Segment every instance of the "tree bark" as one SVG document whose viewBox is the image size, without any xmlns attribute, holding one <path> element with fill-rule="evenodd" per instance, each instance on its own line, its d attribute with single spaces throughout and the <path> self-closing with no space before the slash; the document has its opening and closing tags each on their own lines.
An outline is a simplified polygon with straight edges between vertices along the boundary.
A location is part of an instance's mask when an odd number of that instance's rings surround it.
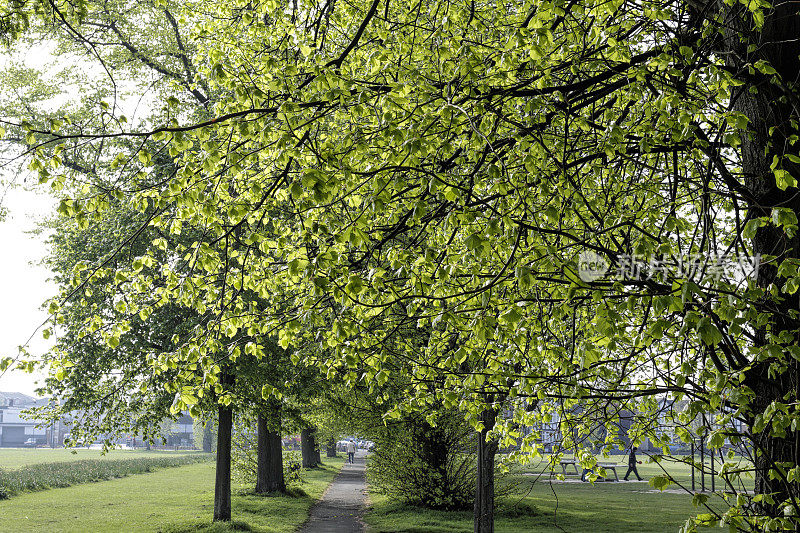
<svg viewBox="0 0 800 533">
<path fill-rule="evenodd" d="M 316 432 L 315 431 L 314 438 L 314 443 L 315 445 L 314 450 L 314 454 L 315 464 L 318 465 L 323 465 L 323 463 L 321 459 L 321 445 L 317 438 Z"/>
<path fill-rule="evenodd" d="M 334 437 L 330 437 L 328 441 L 327 446 L 326 454 L 328 458 L 333 458 L 337 457 L 336 442 L 336 441 Z"/>
<path fill-rule="evenodd" d="M 318 457 L 318 450 L 315 436 L 316 428 L 312 427 L 301 429 L 301 446 L 302 464 L 303 468 L 314 468 L 319 464 Z"/>
<path fill-rule="evenodd" d="M 219 419 L 218 424 L 216 470 L 213 521 L 231 521 L 231 448 L 233 417 L 233 411 L 231 405 L 225 406 L 220 404 L 218 410 Z M 222 385 L 232 385 L 232 377 L 224 373 L 221 378 Z"/>
<path fill-rule="evenodd" d="M 792 147 L 789 138 L 800 133 L 790 120 L 798 116 L 783 88 L 756 72 L 731 98 L 735 110 L 745 115 L 749 121 L 748 131 L 742 135 L 741 157 L 750 217 L 771 216 L 775 207 L 789 208 L 800 219 L 800 201 L 797 188 L 791 187 L 784 191 L 777 186 L 771 167 L 773 158 L 797 149 Z M 795 4 L 788 2 L 778 2 L 765 11 L 764 27 L 759 31 L 753 29 L 752 16 L 745 6 L 737 5 L 723 8 L 725 33 L 721 45 L 729 66 L 745 73 L 750 65 L 766 59 L 788 85 L 796 80 L 800 69 L 800 42 L 796 39 L 800 33 L 800 15 Z M 766 294 L 756 305 L 758 311 L 770 314 L 768 324 L 754 324 L 755 348 L 776 342 L 770 335 L 785 334 L 784 347 L 797 344 L 798 320 L 790 314 L 798 308 L 798 295 L 782 294 L 782 299 L 770 294 L 770 287 L 777 288 L 777 295 L 786 280 L 778 276 L 776 267 L 784 258 L 800 258 L 798 236 L 788 236 L 783 228 L 768 224 L 757 229 L 753 242 L 753 254 L 778 256 L 778 260 L 771 264 L 759 264 L 756 281 L 758 286 L 766 289 Z M 798 497 L 796 485 L 770 473 L 789 469 L 799 464 L 798 432 L 787 431 L 785 435 L 776 435 L 768 423 L 766 429 L 752 434 L 755 457 L 755 492 L 759 494 L 774 493 L 775 504 L 761 503 L 758 513 L 775 517 L 784 515 L 779 502 L 793 500 Z M 798 400 L 798 362 L 787 355 L 788 364 L 782 371 L 770 366 L 776 361 L 773 357 L 753 362 L 745 372 L 745 383 L 754 393 L 748 423 L 751 429 L 756 419 L 773 402 L 785 403 Z M 785 169 L 800 182 L 800 165 L 785 161 Z M 758 44 L 754 50 L 748 50 L 748 44 Z M 784 462 L 786 466 L 776 468 L 776 462 Z"/>
<path fill-rule="evenodd" d="M 498 441 L 494 439 L 487 440 L 487 434 L 494 427 L 497 413 L 494 409 L 488 408 L 481 413 L 480 421 L 484 424 L 479 436 L 478 443 L 477 472 L 474 511 L 474 533 L 494 533 L 494 480 L 495 458 L 498 448 Z"/>
<path fill-rule="evenodd" d="M 265 413 L 258 415 L 258 458 L 256 488 L 256 493 L 279 492 L 286 492 L 286 486 L 284 477 L 281 435 L 281 414 L 280 404 L 276 402 L 271 402 Z"/>
<path fill-rule="evenodd" d="M 203 426 L 203 435 L 202 446 L 203 452 L 210 453 L 213 451 L 213 436 L 211 428 L 211 421 L 206 421 Z"/>
</svg>

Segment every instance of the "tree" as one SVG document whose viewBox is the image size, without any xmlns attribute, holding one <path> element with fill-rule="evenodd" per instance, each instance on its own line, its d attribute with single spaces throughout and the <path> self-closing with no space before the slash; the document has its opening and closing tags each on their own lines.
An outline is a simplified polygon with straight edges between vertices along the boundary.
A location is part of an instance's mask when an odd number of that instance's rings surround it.
<svg viewBox="0 0 800 533">
<path fill-rule="evenodd" d="M 65 186 L 71 192 L 89 183 L 107 192 L 101 194 L 108 208 L 89 217 L 65 218 L 52 221 L 54 254 L 48 260 L 61 286 L 56 322 L 64 325 L 54 352 L 44 358 L 52 369 L 47 390 L 55 396 L 49 411 L 52 417 L 77 410 L 85 414 L 74 428 L 72 440 L 92 440 L 99 433 L 116 434 L 130 430 L 151 439 L 159 434 L 155 421 L 176 416 L 185 408 L 197 415 L 211 408 L 201 395 L 175 385 L 194 371 L 191 364 L 180 368 L 167 364 L 153 373 L 158 354 L 178 349 L 177 343 L 186 330 L 207 325 L 207 318 L 179 303 L 163 306 L 155 299 L 122 288 L 118 291 L 109 290 L 106 266 L 117 264 L 121 250 L 130 258 L 156 253 L 159 263 L 186 264 L 174 255 L 173 235 L 147 227 L 153 214 L 141 214 L 122 197 L 110 193 L 107 180 L 117 167 L 130 167 L 133 161 L 124 159 L 125 152 L 134 154 L 143 145 L 122 140 L 91 148 L 64 151 L 60 145 L 56 156 L 67 172 L 51 181 L 57 195 Z M 25 97 L 25 109 L 19 109 L 19 101 L 2 102 L 5 115 L 24 115 L 25 126 L 10 126 L 8 140 L 24 144 L 26 127 L 80 122 L 98 131 L 105 130 L 112 115 L 128 107 L 125 99 L 140 90 L 151 91 L 171 103 L 171 111 L 157 108 L 137 120 L 139 124 L 167 119 L 172 112 L 202 116 L 211 96 L 203 80 L 196 80 L 192 43 L 187 37 L 185 20 L 179 15 L 180 8 L 146 4 L 129 5 L 122 2 L 86 2 L 67 14 L 54 2 L 48 13 L 68 26 L 63 34 L 45 20 L 34 26 L 37 39 L 58 38 L 59 52 L 86 57 L 112 77 L 113 87 L 92 87 L 88 73 L 65 70 L 52 82 L 42 81 L 37 72 L 12 65 L 4 74 L 11 88 Z M 219 467 L 214 519 L 230 520 L 230 431 L 231 403 L 221 406 L 222 438 L 217 442 Z M 165 180 L 172 171 L 170 154 L 156 153 L 147 161 L 153 170 L 146 179 Z M 46 104 L 62 95 L 62 87 L 70 84 L 80 86 L 80 98 L 55 109 Z M 133 325 L 116 329 L 109 325 L 124 315 Z M 182 232 L 183 239 L 203 239 L 202 231 Z M 76 264 L 88 268 L 86 277 L 76 276 Z M 136 268 L 151 268 L 155 263 L 139 259 Z M 68 19 L 81 24 L 84 34 L 69 26 Z M 127 122 L 124 116 L 115 115 L 112 121 Z M 71 203 L 68 198 L 61 206 L 61 214 Z M 210 449 L 210 439 L 204 439 L 203 447 Z M 159 214 L 170 219 L 169 209 Z M 130 304 L 139 308 L 131 313 Z"/>
<path fill-rule="evenodd" d="M 218 428 L 215 487 L 213 521 L 231 521 L 231 453 L 233 422 L 233 409 L 229 401 L 221 400 L 218 409 L 218 417 L 219 423 Z M 224 387 L 229 387 L 233 385 L 234 379 L 230 374 L 225 373 L 220 378 L 220 384 Z"/>
<path fill-rule="evenodd" d="M 258 466 L 256 486 L 255 490 L 259 493 L 274 492 L 286 492 L 286 483 L 284 478 L 283 457 L 280 417 L 280 405 L 273 401 L 272 417 L 262 414 L 258 415 Z"/>
<path fill-rule="evenodd" d="M 151 203 L 182 206 L 180 221 L 204 227 L 217 245 L 187 247 L 197 266 L 193 271 L 131 274 L 143 292 L 171 274 L 179 280 L 165 286 L 164 297 L 211 310 L 232 338 L 241 330 L 277 330 L 282 344 L 319 343 L 334 355 L 316 361 L 325 372 L 343 372 L 351 385 L 362 379 L 378 387 L 391 378 L 391 358 L 410 360 L 417 389 L 394 409 L 395 416 L 436 403 L 460 408 L 487 440 L 513 437 L 505 420 L 488 429 L 499 404 L 549 398 L 570 409 L 582 403 L 612 402 L 638 412 L 664 397 L 690 400 L 688 415 L 704 412 L 717 420 L 709 441 L 748 439 L 754 447 L 757 496 L 743 494 L 726 514 L 709 516 L 745 530 L 794 528 L 799 513 L 793 454 L 796 384 L 797 182 L 800 160 L 793 152 L 797 134 L 798 15 L 790 3 L 741 5 L 668 2 L 389 3 L 375 0 L 367 5 L 210 3 L 207 18 L 197 18 L 198 36 L 216 35 L 198 44 L 199 76 L 226 98 L 214 107 L 214 119 L 113 133 L 154 140 L 175 154 L 179 167 L 173 180 L 142 192 Z M 29 128 L 39 161 L 47 160 L 52 144 L 93 138 L 73 127 L 60 130 Z M 399 354 L 383 345 L 399 328 L 430 328 L 427 346 Z M 248 301 L 204 280 L 220 274 L 223 288 L 274 296 L 276 313 L 252 313 Z M 718 275 L 718 255 L 744 257 L 751 265 L 735 275 Z M 211 353 L 200 334 L 169 360 L 181 363 L 192 350 Z M 101 204 L 89 196 L 67 209 L 78 213 Z M 476 515 L 475 531 L 493 530 L 488 512 Z M 618 274 L 602 279 L 603 263 Z M 213 375 L 216 362 L 202 368 Z"/>
</svg>

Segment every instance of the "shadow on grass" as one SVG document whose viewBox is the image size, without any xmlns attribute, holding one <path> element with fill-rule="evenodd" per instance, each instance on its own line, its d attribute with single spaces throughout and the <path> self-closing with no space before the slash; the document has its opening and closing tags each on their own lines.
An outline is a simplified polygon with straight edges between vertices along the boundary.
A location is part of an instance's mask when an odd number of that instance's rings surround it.
<svg viewBox="0 0 800 533">
<path fill-rule="evenodd" d="M 473 518 L 472 510 L 452 511 L 433 510 L 401 503 L 387 501 L 373 507 L 370 514 L 373 518 L 370 523 L 376 533 L 386 532 L 399 533 L 463 533 L 467 528 L 471 530 Z M 541 515 L 540 511 L 535 505 L 525 501 L 518 502 L 498 502 L 495 519 L 511 519 L 524 518 Z"/>
<path fill-rule="evenodd" d="M 167 526 L 159 529 L 159 533 L 191 533 L 195 532 L 210 533 L 219 533 L 238 532 L 243 531 L 245 532 L 254 531 L 248 523 L 241 521 L 219 522 L 211 523 L 200 521 L 195 523 L 183 524 L 179 526 Z"/>
<path fill-rule="evenodd" d="M 376 523 L 371 523 L 377 533 L 388 531 L 395 533 L 463 533 L 465 520 L 471 520 L 473 514 L 469 511 L 449 511 L 433 510 L 397 502 L 386 502 L 372 507 L 370 514 L 376 519 Z"/>
<path fill-rule="evenodd" d="M 292 486 L 287 488 L 286 492 L 282 492 L 276 491 L 259 493 L 252 489 L 242 490 L 235 492 L 239 496 L 254 498 L 308 498 L 309 496 L 307 492 L 300 487 Z"/>
<path fill-rule="evenodd" d="M 522 501 L 518 502 L 512 502 L 504 503 L 497 508 L 495 515 L 498 518 L 514 518 L 538 516 L 541 514 L 539 509 L 531 503 L 526 501 Z"/>
</svg>

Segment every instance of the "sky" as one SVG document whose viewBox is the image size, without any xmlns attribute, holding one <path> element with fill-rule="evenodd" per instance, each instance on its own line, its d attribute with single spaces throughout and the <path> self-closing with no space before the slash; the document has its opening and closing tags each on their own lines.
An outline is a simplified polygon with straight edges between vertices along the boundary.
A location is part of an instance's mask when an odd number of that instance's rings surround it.
<svg viewBox="0 0 800 533">
<path fill-rule="evenodd" d="M 6 189 L 4 185 L 0 185 L 0 204 L 8 210 L 7 216 L 0 223 L 0 313 L 0 357 L 17 355 L 19 345 L 24 345 L 32 337 L 28 349 L 32 355 L 39 356 L 48 349 L 52 342 L 44 340 L 37 328 L 47 317 L 46 311 L 41 308 L 42 303 L 56 292 L 55 284 L 47 281 L 51 274 L 48 269 L 38 264 L 47 252 L 44 235 L 39 236 L 25 233 L 36 228 L 36 222 L 45 218 L 55 210 L 55 202 L 52 197 L 19 188 Z M 35 396 L 36 381 L 43 377 L 42 373 L 29 374 L 24 372 L 8 370 L 0 378 L 0 391 L 25 393 Z"/>
<path fill-rule="evenodd" d="M 43 219 L 55 212 L 56 202 L 50 195 L 26 190 L 22 187 L 7 188 L 7 182 L 21 181 L 19 176 L 15 177 L 8 172 L 6 167 L 0 167 L 0 206 L 8 210 L 7 216 L 0 220 L 0 309 L 0 358 L 18 355 L 18 346 L 26 344 L 33 335 L 27 351 L 38 357 L 52 345 L 53 339 L 45 341 L 37 329 L 47 318 L 47 313 L 40 308 L 43 302 L 56 293 L 56 286 L 48 280 L 52 273 L 38 264 L 47 253 L 46 237 L 27 234 Z M 15 61 L 39 70 L 47 77 L 71 65 L 52 55 L 53 43 L 39 43 L 29 46 L 23 43 L 10 54 L 0 53 L 0 69 L 5 68 Z M 129 87 L 122 82 L 122 87 L 133 92 L 132 97 L 126 92 L 120 92 L 115 100 L 119 112 L 127 115 L 131 124 L 135 124 L 141 110 L 147 115 L 153 94 L 140 95 L 135 90 L 135 84 Z M 43 373 L 29 374 L 18 371 L 6 371 L 0 378 L 0 391 L 17 392 L 34 395 L 37 380 L 41 380 Z M 65 92 L 47 103 L 56 107 L 65 105 L 76 95 L 63 88 Z M 104 70 L 85 62 L 85 57 L 80 64 L 82 74 L 104 76 Z"/>
<path fill-rule="evenodd" d="M 17 166 L 13 164 L 0 168 L 0 207 L 7 209 L 7 217 L 0 219 L 0 305 L 0 358 L 18 355 L 18 346 L 26 344 L 30 340 L 27 350 L 34 356 L 40 356 L 52 345 L 53 337 L 47 342 L 37 329 L 47 318 L 47 313 L 41 308 L 42 303 L 57 292 L 56 285 L 48 281 L 52 274 L 39 264 L 47 252 L 46 237 L 26 233 L 37 227 L 37 223 L 55 212 L 56 200 L 44 192 L 34 192 L 23 187 L 21 176 L 15 176 L 10 169 Z M 15 61 L 42 71 L 47 76 L 70 65 L 52 56 L 53 45 L 49 43 L 34 43 L 20 42 L 18 47 L 0 54 L 0 68 L 6 68 Z M 9 370 L 0 375 L 0 391 L 25 393 L 35 396 L 36 382 L 44 377 L 43 373 L 28 374 L 24 372 Z M 4 161 L 15 152 L 6 145 L 0 145 Z M 63 105 L 70 99 L 65 95 L 52 101 L 52 105 Z M 16 183 L 17 187 L 9 187 L 8 182 Z M 37 180 L 32 174 L 28 179 Z"/>
</svg>

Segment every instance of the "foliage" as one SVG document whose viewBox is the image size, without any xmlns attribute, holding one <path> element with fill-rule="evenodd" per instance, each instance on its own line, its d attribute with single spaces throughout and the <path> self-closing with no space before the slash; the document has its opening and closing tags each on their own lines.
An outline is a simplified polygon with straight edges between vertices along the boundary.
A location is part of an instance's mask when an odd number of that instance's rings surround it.
<svg viewBox="0 0 800 533">
<path fill-rule="evenodd" d="M 0 469 L 0 487 L 6 496 L 13 496 L 25 492 L 32 492 L 93 482 L 150 472 L 160 468 L 174 467 L 212 460 L 210 455 L 192 454 L 172 457 L 102 460 L 83 460 L 33 464 L 10 470 Z"/>
<path fill-rule="evenodd" d="M 186 264 L 158 261 L 159 239 L 140 257 L 108 271 L 114 291 L 137 296 L 126 302 L 129 318 L 92 316 L 110 330 L 106 343 L 115 346 L 142 308 L 177 305 L 210 317 L 207 323 L 175 338 L 176 349 L 160 353 L 154 371 L 164 373 L 180 409 L 219 387 L 221 369 L 246 354 L 261 357 L 259 336 L 277 333 L 281 347 L 293 346 L 292 364 L 316 367 L 352 387 L 363 381 L 377 397 L 394 378 L 409 384 L 407 394 L 385 399 L 391 420 L 438 405 L 459 410 L 479 429 L 478 415 L 491 403 L 508 405 L 515 415 L 495 430 L 508 444 L 518 439 L 517 424 L 537 425 L 558 412 L 563 435 L 570 435 L 577 407 L 615 419 L 621 409 L 655 415 L 662 400 L 685 403 L 678 420 L 688 427 L 703 413 L 714 420 L 708 438 L 713 447 L 748 438 L 755 451 L 756 495 L 744 493 L 710 520 L 748 530 L 794 528 L 800 509 L 796 485 L 798 314 L 797 204 L 798 163 L 797 73 L 799 16 L 791 4 L 611 1 L 549 2 L 374 2 L 209 2 L 191 16 L 197 73 L 216 96 L 209 120 L 173 116 L 153 128 L 97 127 L 27 128 L 33 167 L 47 182 L 56 147 L 82 139 L 69 152 L 121 138 L 146 140 L 142 147 L 114 146 L 133 167 L 118 168 L 109 182 L 61 202 L 63 215 L 86 218 L 109 207 L 109 197 L 126 194 L 148 219 L 147 227 L 173 238 L 200 228 L 207 239 L 177 242 L 172 252 Z M 168 180 L 147 180 L 159 153 L 170 153 L 176 168 Z M 741 256 L 745 267 L 730 274 L 717 272 L 723 254 Z M 606 263 L 611 275 L 598 277 L 584 267 Z M 641 421 L 634 432 L 656 438 L 654 427 Z M 537 454 L 537 442 L 530 438 L 523 451 Z M 75 278 L 91 275 L 88 265 Z"/>
<path fill-rule="evenodd" d="M 470 508 L 474 498 L 475 476 L 475 435 L 461 418 L 450 413 L 435 417 L 437 423 L 434 427 L 422 417 L 409 417 L 401 421 L 396 421 L 375 433 L 376 447 L 368 462 L 367 475 L 371 484 L 378 491 L 410 504 L 433 509 L 461 510 Z"/>
</svg>

